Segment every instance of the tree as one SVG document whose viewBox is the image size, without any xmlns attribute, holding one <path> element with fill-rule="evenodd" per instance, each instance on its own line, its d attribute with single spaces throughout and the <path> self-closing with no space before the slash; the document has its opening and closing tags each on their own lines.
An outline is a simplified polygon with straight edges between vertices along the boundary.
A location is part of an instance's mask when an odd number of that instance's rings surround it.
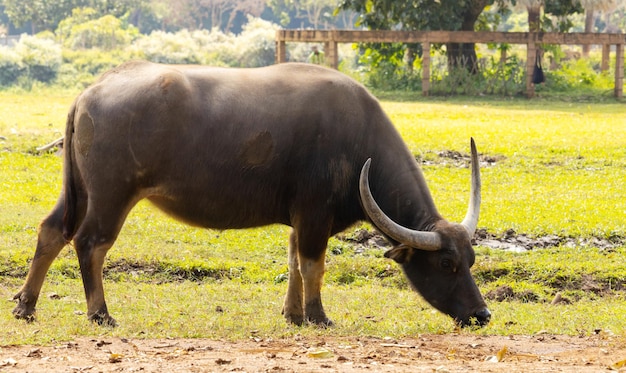
<svg viewBox="0 0 626 373">
<path fill-rule="evenodd" d="M 268 0 L 267 4 L 277 18 L 279 23 L 283 26 L 287 27 L 306 28 L 312 28 L 316 29 L 323 28 L 328 28 L 329 24 L 334 24 L 333 14 L 337 6 L 337 0 Z M 341 17 L 346 16 L 342 11 Z"/>
<path fill-rule="evenodd" d="M 150 8 L 155 15 L 161 22 L 161 29 L 170 31 L 177 30 L 184 28 L 191 30 L 203 29 L 217 29 L 224 32 L 228 32 L 235 28 L 241 28 L 236 25 L 238 19 L 244 22 L 246 15 L 251 15 L 255 17 L 259 17 L 265 8 L 265 0 L 179 0 L 174 2 L 167 0 L 152 0 L 150 3 Z"/>
<path fill-rule="evenodd" d="M 551 31 L 566 32 L 572 27 L 572 23 L 568 16 L 578 13 L 582 13 L 583 9 L 581 5 L 581 0 L 508 0 L 508 4 L 521 9 L 526 9 L 528 12 L 528 23 L 530 32 L 539 32 L 547 29 Z M 552 24 L 551 20 L 547 16 L 550 15 L 558 18 L 557 24 Z M 541 13 L 542 9 L 545 14 L 542 20 Z"/>
<path fill-rule="evenodd" d="M 97 14 L 101 17 L 107 15 L 112 15 L 116 17 L 122 17 L 134 9 L 142 6 L 147 0 L 119 0 L 111 1 L 89 0 L 0 0 L 5 8 L 5 12 L 13 24 L 18 27 L 28 23 L 31 23 L 31 33 L 34 34 L 37 32 L 46 30 L 51 31 L 55 30 L 60 22 L 64 19 L 72 15 L 72 10 L 76 8 L 85 7 L 90 7 L 96 10 Z"/>
<path fill-rule="evenodd" d="M 353 10 L 360 14 L 356 25 L 375 30 L 391 30 L 395 29 L 406 30 L 425 30 L 474 31 L 479 17 L 487 6 L 495 4 L 501 5 L 500 9 L 506 9 L 503 0 L 421 0 L 407 1 L 385 0 L 343 0 L 339 5 L 340 9 Z M 454 67 L 463 66 L 473 73 L 478 71 L 477 61 L 474 43 L 461 44 L 455 43 L 449 43 L 446 48 L 449 66 Z M 389 49 L 388 45 L 381 48 L 381 50 Z"/>
<path fill-rule="evenodd" d="M 138 29 L 133 26 L 110 14 L 100 17 L 95 9 L 91 8 L 77 8 L 73 10 L 72 16 L 60 22 L 56 32 L 56 37 L 61 40 L 62 44 L 72 49 L 76 49 L 99 48 L 108 50 L 127 45 L 139 34 Z"/>
<path fill-rule="evenodd" d="M 595 12 L 599 11 L 602 12 L 607 12 L 616 9 L 618 4 L 618 0 L 579 0 L 585 12 L 585 26 L 584 31 L 587 33 L 593 32 L 595 17 Z M 588 57 L 590 49 L 590 45 L 583 45 L 583 56 Z"/>
<path fill-rule="evenodd" d="M 30 22 L 31 24 L 31 31 L 33 34 L 39 31 L 46 30 L 53 31 L 59 22 L 70 15 L 73 8 L 80 5 L 81 0 L 56 0 L 52 1 L 48 0 L 2 0 L 5 8 L 5 12 L 11 21 L 15 26 L 19 27 Z"/>
</svg>

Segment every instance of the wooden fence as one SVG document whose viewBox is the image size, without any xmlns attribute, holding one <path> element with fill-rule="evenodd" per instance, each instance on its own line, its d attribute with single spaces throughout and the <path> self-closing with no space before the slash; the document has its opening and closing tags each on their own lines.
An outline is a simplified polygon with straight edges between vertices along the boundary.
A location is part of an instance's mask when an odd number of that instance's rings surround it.
<svg viewBox="0 0 626 373">
<path fill-rule="evenodd" d="M 384 43 L 421 43 L 423 48 L 422 71 L 422 95 L 428 95 L 430 84 L 430 52 L 432 43 L 493 43 L 526 44 L 527 48 L 526 73 L 526 95 L 530 97 L 534 96 L 534 86 L 532 79 L 538 45 L 547 44 L 572 45 L 602 45 L 602 70 L 608 70 L 611 47 L 615 45 L 615 78 L 614 95 L 618 98 L 623 97 L 624 74 L 624 46 L 626 42 L 626 34 L 576 33 L 487 32 L 451 31 L 367 31 L 345 30 L 278 30 L 276 34 L 276 63 L 286 62 L 286 42 L 324 43 L 324 48 L 327 64 L 335 70 L 338 66 L 338 58 L 337 43 L 369 42 Z"/>
</svg>

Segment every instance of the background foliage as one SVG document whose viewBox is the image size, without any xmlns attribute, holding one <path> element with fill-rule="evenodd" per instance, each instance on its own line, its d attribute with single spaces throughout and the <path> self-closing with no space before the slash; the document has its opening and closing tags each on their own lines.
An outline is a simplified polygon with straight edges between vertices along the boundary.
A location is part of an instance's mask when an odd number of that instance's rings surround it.
<svg viewBox="0 0 626 373">
<path fill-rule="evenodd" d="M 207 64 L 238 67 L 256 67 L 274 63 L 275 48 L 274 41 L 275 30 L 280 27 L 350 28 L 355 25 L 372 29 L 439 30 L 494 30 L 527 31 L 533 24 L 531 13 L 541 12 L 537 22 L 543 30 L 580 31 L 618 31 L 626 28 L 625 4 L 609 0 L 544 0 L 482 0 L 444 1 L 420 0 L 405 2 L 382 0 L 299 0 L 295 1 L 269 0 L 208 1 L 188 0 L 172 3 L 156 0 L 122 0 L 103 3 L 91 0 L 20 1 L 0 0 L 0 23 L 7 22 L 0 29 L 10 33 L 18 25 L 36 33 L 37 41 L 30 35 L 10 46 L 0 46 L 0 87 L 17 86 L 28 89 L 37 84 L 57 84 L 63 87 L 85 87 L 104 71 L 129 59 L 145 59 L 157 62 Z M 518 46 L 498 45 L 449 44 L 436 46 L 432 52 L 431 95 L 490 95 L 514 96 L 524 92 L 525 70 L 525 51 Z M 376 90 L 401 90 L 416 92 L 421 91 L 421 46 L 397 44 L 340 45 L 340 69 Z M 544 63 L 547 82 L 535 90 L 541 95 L 561 95 L 572 90 L 581 91 L 578 95 L 611 96 L 611 75 L 600 71 L 600 51 L 583 50 L 583 55 L 574 47 L 545 46 Z M 306 61 L 311 45 L 295 43 L 288 45 L 288 60 Z M 506 59 L 502 60 L 500 50 L 507 50 Z"/>
</svg>

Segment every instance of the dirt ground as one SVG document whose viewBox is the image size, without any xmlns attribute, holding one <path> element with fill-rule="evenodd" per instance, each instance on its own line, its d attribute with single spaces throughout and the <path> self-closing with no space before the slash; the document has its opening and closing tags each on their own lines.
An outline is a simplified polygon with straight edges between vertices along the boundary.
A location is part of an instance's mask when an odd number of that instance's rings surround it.
<svg viewBox="0 0 626 373">
<path fill-rule="evenodd" d="M 240 342 L 198 339 L 170 339 L 157 340 L 112 338 L 94 339 L 80 339 L 48 346 L 0 346 L 0 372 L 256 372 L 527 372 L 592 372 L 615 371 L 626 372 L 626 342 L 623 337 L 606 336 L 601 334 L 588 337 L 580 337 L 545 335 L 523 336 L 479 336 L 451 334 L 447 335 L 424 335 L 414 339 L 393 340 L 369 338 L 294 338 L 278 340 L 255 338 Z"/>
</svg>

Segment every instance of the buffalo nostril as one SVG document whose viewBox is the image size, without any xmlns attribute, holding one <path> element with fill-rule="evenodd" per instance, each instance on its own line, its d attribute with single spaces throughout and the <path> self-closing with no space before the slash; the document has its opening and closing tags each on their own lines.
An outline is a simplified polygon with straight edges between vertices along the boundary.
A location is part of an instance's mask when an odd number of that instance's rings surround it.
<svg viewBox="0 0 626 373">
<path fill-rule="evenodd" d="M 483 308 L 475 313 L 474 316 L 481 325 L 485 325 L 486 324 L 490 321 L 491 315 L 490 311 L 486 308 Z"/>
</svg>

